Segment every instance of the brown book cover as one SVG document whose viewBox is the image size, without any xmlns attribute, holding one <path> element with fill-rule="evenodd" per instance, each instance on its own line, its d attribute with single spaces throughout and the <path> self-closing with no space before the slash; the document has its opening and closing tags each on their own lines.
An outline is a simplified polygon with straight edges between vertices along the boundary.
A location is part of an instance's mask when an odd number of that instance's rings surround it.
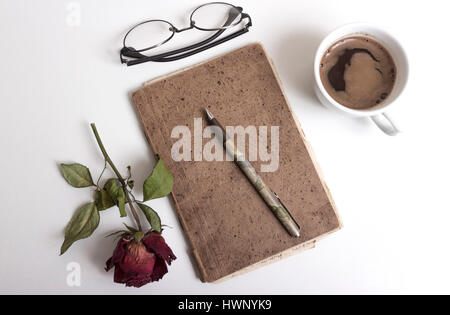
<svg viewBox="0 0 450 315">
<path fill-rule="evenodd" d="M 179 219 L 185 231 L 200 272 L 201 280 L 207 282 L 223 280 L 303 249 L 313 247 L 316 240 L 340 228 L 341 223 L 327 187 L 323 181 L 311 150 L 283 92 L 279 78 L 261 44 L 251 44 L 227 54 L 175 73 L 149 82 L 133 94 L 133 100 L 139 113 L 146 135 L 155 154 L 159 154 L 174 175 L 175 181 L 172 193 Z M 270 126 L 279 126 L 279 168 L 274 172 L 260 172 L 262 166 L 268 163 L 260 161 L 251 162 L 266 184 L 278 194 L 293 216 L 302 226 L 301 238 L 294 238 L 289 235 L 248 180 L 233 162 L 217 161 L 195 161 L 192 153 L 192 161 L 173 161 L 171 153 L 172 145 L 180 139 L 171 135 L 175 126 L 187 126 L 194 137 L 194 118 L 202 118 L 202 128 L 208 126 L 203 112 L 205 107 L 209 108 L 224 126 L 268 126 L 269 132 L 268 143 L 271 143 Z M 203 139 L 203 145 L 212 139 Z"/>
</svg>

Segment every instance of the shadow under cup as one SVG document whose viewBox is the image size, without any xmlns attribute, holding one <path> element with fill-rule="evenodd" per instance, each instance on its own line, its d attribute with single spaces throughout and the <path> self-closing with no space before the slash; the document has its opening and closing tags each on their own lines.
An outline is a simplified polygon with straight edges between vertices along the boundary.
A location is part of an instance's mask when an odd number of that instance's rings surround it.
<svg viewBox="0 0 450 315">
<path fill-rule="evenodd" d="M 400 96 L 407 84 L 409 69 L 407 56 L 399 42 L 387 32 L 377 27 L 363 23 L 356 23 L 343 26 L 330 33 L 321 43 L 316 53 L 314 64 L 314 72 L 316 84 L 315 91 L 322 104 L 328 107 L 337 109 L 353 116 L 364 117 L 374 117 L 381 114 L 384 114 L 387 108 L 393 105 L 395 100 Z M 395 82 L 392 91 L 386 99 L 378 105 L 364 109 L 353 109 L 345 106 L 339 103 L 330 96 L 323 85 L 320 74 L 320 66 L 322 58 L 327 50 L 335 43 L 340 40 L 352 36 L 364 36 L 369 37 L 384 46 L 391 55 L 396 66 L 397 73 Z"/>
</svg>

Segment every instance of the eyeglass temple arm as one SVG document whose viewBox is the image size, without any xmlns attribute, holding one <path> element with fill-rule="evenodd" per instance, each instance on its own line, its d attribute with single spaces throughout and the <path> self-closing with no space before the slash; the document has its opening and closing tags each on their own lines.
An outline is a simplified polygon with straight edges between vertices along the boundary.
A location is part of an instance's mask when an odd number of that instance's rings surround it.
<svg viewBox="0 0 450 315">
<path fill-rule="evenodd" d="M 208 49 L 216 46 L 248 32 L 248 28 L 253 25 L 250 16 L 243 12 L 241 20 L 248 19 L 248 21 L 244 29 L 229 35 L 218 41 L 213 43 L 210 43 L 221 35 L 226 29 L 219 30 L 219 31 L 209 38 L 200 42 L 183 48 L 160 54 L 152 56 L 146 56 L 138 52 L 134 52 L 127 47 L 124 47 L 121 52 L 121 61 L 129 66 L 135 65 L 149 61 L 160 62 L 168 62 L 178 60 L 201 52 Z M 235 11 L 230 11 L 230 14 L 227 20 L 224 24 L 224 26 L 228 26 L 236 17 Z M 127 61 L 122 58 L 122 55 L 134 58 L 139 58 L 136 60 L 131 60 Z M 238 8 L 240 14 L 242 12 L 242 8 Z M 187 52 L 184 54 L 180 53 Z M 177 55 L 179 56 L 172 56 Z"/>
<path fill-rule="evenodd" d="M 133 50 L 129 55 L 127 51 L 125 55 L 129 57 L 140 58 L 148 58 L 159 59 L 185 52 L 186 51 L 194 49 L 199 47 L 205 45 L 214 40 L 222 34 L 225 30 L 220 30 L 212 36 L 198 43 L 182 48 L 152 56 L 147 56 L 140 53 L 133 53 Z"/>
<path fill-rule="evenodd" d="M 157 56 L 149 56 L 135 60 L 131 60 L 126 62 L 127 66 L 131 66 L 151 61 L 158 62 L 167 62 L 179 60 L 196 54 L 221 44 L 230 40 L 246 33 L 249 31 L 246 27 L 244 29 L 229 35 L 217 41 L 208 44 L 201 47 L 176 56 L 163 58 L 157 58 Z"/>
</svg>

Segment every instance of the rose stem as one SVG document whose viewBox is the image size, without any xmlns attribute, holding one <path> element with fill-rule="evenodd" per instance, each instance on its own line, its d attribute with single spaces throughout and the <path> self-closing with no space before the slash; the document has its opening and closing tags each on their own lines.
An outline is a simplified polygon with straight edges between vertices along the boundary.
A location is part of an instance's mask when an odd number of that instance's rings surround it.
<svg viewBox="0 0 450 315">
<path fill-rule="evenodd" d="M 133 216 L 137 224 L 138 228 L 139 231 L 143 230 L 142 229 L 141 223 L 136 211 L 132 203 L 125 181 L 116 167 L 107 153 L 105 148 L 100 137 L 96 127 L 94 123 L 91 123 L 91 127 L 95 136 L 97 142 L 105 159 L 107 162 L 111 167 L 118 178 L 118 179 L 123 187 L 127 201 Z"/>
</svg>

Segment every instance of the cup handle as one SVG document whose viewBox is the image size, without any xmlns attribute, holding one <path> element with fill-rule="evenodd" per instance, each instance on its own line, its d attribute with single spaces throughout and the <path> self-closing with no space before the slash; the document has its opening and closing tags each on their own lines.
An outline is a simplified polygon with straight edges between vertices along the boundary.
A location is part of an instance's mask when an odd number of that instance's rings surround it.
<svg viewBox="0 0 450 315">
<path fill-rule="evenodd" d="M 382 114 L 371 116 L 372 121 L 385 133 L 390 136 L 396 136 L 400 131 L 396 126 L 392 120 L 386 113 L 382 113 Z"/>
</svg>

